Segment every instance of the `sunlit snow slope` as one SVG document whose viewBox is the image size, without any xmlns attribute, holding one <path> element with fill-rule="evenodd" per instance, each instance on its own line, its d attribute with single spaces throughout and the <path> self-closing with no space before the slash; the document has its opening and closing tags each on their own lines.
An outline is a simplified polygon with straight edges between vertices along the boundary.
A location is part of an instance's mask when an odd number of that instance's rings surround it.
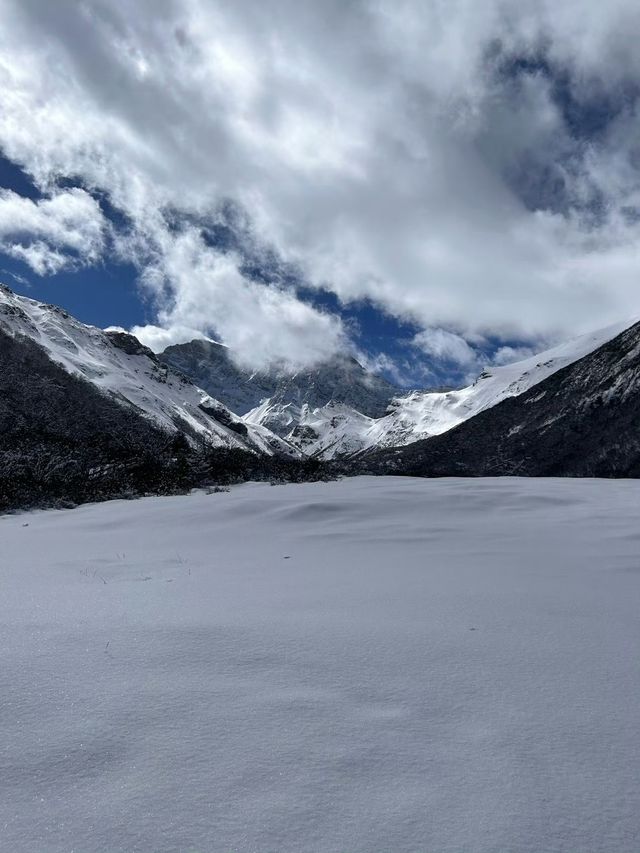
<svg viewBox="0 0 640 853">
<path fill-rule="evenodd" d="M 367 446 L 389 446 L 406 443 L 445 432 L 482 411 L 497 404 L 506 398 L 519 395 L 552 374 L 592 352 L 631 326 L 635 320 L 629 319 L 600 330 L 577 337 L 525 360 L 499 367 L 486 368 L 472 385 L 460 390 L 433 393 L 415 392 L 406 396 L 397 398 L 392 402 L 390 414 L 374 423 L 366 438 Z"/>
</svg>

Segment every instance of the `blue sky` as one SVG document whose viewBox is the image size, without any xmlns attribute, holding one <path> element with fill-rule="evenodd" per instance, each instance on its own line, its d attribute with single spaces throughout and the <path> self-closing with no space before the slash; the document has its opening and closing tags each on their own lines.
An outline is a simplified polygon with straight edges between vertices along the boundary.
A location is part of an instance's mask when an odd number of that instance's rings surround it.
<svg viewBox="0 0 640 853">
<path fill-rule="evenodd" d="M 639 9 L 629 0 L 612 3 L 491 0 L 484 4 L 421 2 L 296 3 L 291 0 L 193 0 L 188 5 L 174 0 L 86 0 L 44 6 L 37 0 L 3 0 L 0 33 L 0 276 L 17 291 L 62 305 L 87 323 L 128 327 L 154 349 L 204 333 L 222 339 L 245 366 L 302 368 L 346 350 L 403 385 L 429 387 L 463 383 L 488 366 L 527 355 L 561 339 L 640 313 L 637 247 L 640 243 L 640 109 Z"/>
<path fill-rule="evenodd" d="M 45 276 L 36 275 L 28 264 L 2 252 L 0 262 L 0 278 L 16 292 L 41 301 L 59 304 L 84 322 L 103 327 L 111 325 L 131 326 L 144 323 L 151 319 L 152 313 L 140 297 L 136 284 L 138 272 L 132 264 L 112 263 L 105 259 L 94 267 L 84 268 L 80 271 L 62 271 L 56 274 Z M 0 156 L 0 187 L 11 190 L 23 197 L 38 200 L 43 196 L 19 166 L 5 157 Z"/>
<path fill-rule="evenodd" d="M 84 322 L 102 327 L 113 326 L 128 328 L 153 322 L 155 309 L 139 286 L 139 270 L 132 264 L 111 262 L 106 258 L 96 265 L 75 270 L 66 270 L 45 276 L 36 275 L 26 262 L 1 252 L 0 278 L 16 292 L 37 300 L 58 304 Z M 353 340 L 372 360 L 372 366 L 393 381 L 408 385 L 419 385 L 459 379 L 453 365 L 451 378 L 432 372 L 432 366 L 428 360 L 417 355 L 410 342 L 420 327 L 409 320 L 400 320 L 378 309 L 366 300 L 344 307 L 332 293 L 298 287 L 302 299 L 319 308 L 342 316 Z M 19 166 L 0 155 L 0 187 L 11 190 L 23 197 L 38 200 L 43 196 Z M 397 371 L 375 358 L 384 353 L 397 367 Z M 260 267 L 252 273 L 260 275 Z"/>
</svg>

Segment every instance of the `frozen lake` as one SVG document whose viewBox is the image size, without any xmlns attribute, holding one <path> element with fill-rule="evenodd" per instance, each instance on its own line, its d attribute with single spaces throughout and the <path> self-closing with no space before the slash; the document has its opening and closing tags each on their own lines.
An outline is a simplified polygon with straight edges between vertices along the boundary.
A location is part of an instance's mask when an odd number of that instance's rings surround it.
<svg viewBox="0 0 640 853">
<path fill-rule="evenodd" d="M 444 853 L 624 851 L 639 849 L 640 820 L 640 482 L 576 480 L 427 480 L 358 478 L 341 482 L 290 486 L 244 485 L 228 493 L 120 502 L 0 518 L 0 853 L 232 853 Z"/>
</svg>

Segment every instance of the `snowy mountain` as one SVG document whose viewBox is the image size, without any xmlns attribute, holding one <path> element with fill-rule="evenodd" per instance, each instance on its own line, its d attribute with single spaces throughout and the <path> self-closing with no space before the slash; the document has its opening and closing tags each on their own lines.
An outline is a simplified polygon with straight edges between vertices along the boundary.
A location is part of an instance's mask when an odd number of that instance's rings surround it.
<svg viewBox="0 0 640 853">
<path fill-rule="evenodd" d="M 203 439 L 209 446 L 270 454 L 280 452 L 296 455 L 297 451 L 289 444 L 259 424 L 246 424 L 225 406 L 192 383 L 187 377 L 174 371 L 131 335 L 121 332 L 107 332 L 80 322 L 60 308 L 16 295 L 9 289 L 0 285 L 0 331 L 13 337 L 25 336 L 43 349 L 51 361 L 63 367 L 65 371 L 86 381 L 119 404 L 132 409 L 169 433 L 183 432 L 192 443 Z"/>
<path fill-rule="evenodd" d="M 236 367 L 223 346 L 204 340 L 167 350 L 176 370 L 126 332 L 104 331 L 81 323 L 59 308 L 16 295 L 6 288 L 0 288 L 0 334 L 15 344 L 3 343 L 5 366 L 10 363 L 13 379 L 4 376 L 0 414 L 15 434 L 11 411 L 21 408 L 25 425 L 29 420 L 29 410 L 20 394 L 32 393 L 31 408 L 38 406 L 33 376 L 38 371 L 77 402 L 63 412 L 56 401 L 45 404 L 55 406 L 60 428 L 56 434 L 56 453 L 74 435 L 70 425 L 86 410 L 95 412 L 103 434 L 109 433 L 109 421 L 135 436 L 134 446 L 159 446 L 163 443 L 154 432 L 144 439 L 144 428 L 110 409 L 111 415 L 95 394 L 165 435 L 182 436 L 194 450 L 203 445 L 228 451 L 250 451 L 261 459 L 275 454 L 313 461 L 355 458 L 389 448 L 400 448 L 450 432 L 465 422 L 474 423 L 483 414 L 524 395 L 582 359 L 601 350 L 630 324 L 622 323 L 580 337 L 518 363 L 485 370 L 470 387 L 448 392 L 416 392 L 386 400 L 392 386 L 381 378 L 370 375 L 355 359 L 339 358 L 314 370 L 291 375 L 248 374 Z M 195 371 L 224 394 L 223 403 L 186 377 L 184 370 Z M 571 395 L 571 405 L 579 409 L 590 396 L 586 385 Z M 472 454 L 475 441 L 482 447 L 484 434 L 473 429 L 464 452 Z M 61 374 L 52 375 L 49 363 L 84 385 L 70 385 Z M 99 444 L 99 431 L 84 423 L 90 441 Z M 508 427 L 525 432 L 527 427 L 525 409 L 522 421 Z M 237 415 L 225 405 L 234 398 L 243 415 Z M 43 355 L 45 362 L 32 351 L 21 352 L 27 341 Z M 411 467 L 416 461 L 408 450 L 405 463 Z M 38 392 L 43 400 L 47 393 L 40 385 Z M 47 431 L 46 420 L 37 429 Z"/>
<path fill-rule="evenodd" d="M 261 425 L 281 436 L 307 456 L 327 460 L 354 455 L 367 448 L 366 438 L 376 421 L 366 415 L 347 405 L 331 400 L 323 406 L 314 408 L 305 403 L 301 406 L 267 399 L 260 405 L 245 415 L 243 420 L 248 424 Z"/>
<path fill-rule="evenodd" d="M 232 410 L 242 416 L 262 400 L 274 394 L 275 384 L 273 377 L 253 374 L 238 367 L 230 357 L 227 347 L 214 341 L 203 339 L 197 339 L 188 343 L 171 346 L 158 355 L 160 360 L 188 377 L 197 385 L 205 390 L 213 397 L 222 401 Z"/>
<path fill-rule="evenodd" d="M 298 405 L 271 399 L 266 400 L 243 417 L 246 423 L 268 427 L 307 454 L 326 459 L 349 456 L 374 448 L 396 447 L 441 434 L 508 398 L 520 395 L 552 374 L 595 350 L 630 326 L 632 321 L 625 321 L 573 339 L 530 358 L 504 366 L 485 369 L 473 384 L 462 389 L 444 392 L 416 392 L 392 398 L 385 416 L 373 418 L 349 406 L 331 401 L 323 406 Z"/>
<path fill-rule="evenodd" d="M 402 447 L 376 451 L 362 463 L 371 471 L 429 476 L 491 476 L 498 475 L 551 476 L 640 477 L 640 323 L 636 323 L 583 357 L 568 364 L 515 396 L 503 397 L 471 418 L 443 434 Z M 567 359 L 576 353 L 577 347 L 564 351 Z"/>
<path fill-rule="evenodd" d="M 194 340 L 189 343 L 168 347 L 160 356 L 161 360 L 185 374 L 214 397 L 221 400 L 235 412 L 243 416 L 269 400 L 271 410 L 278 406 L 284 410 L 291 404 L 299 410 L 305 405 L 312 409 L 319 408 L 332 401 L 343 404 L 370 417 L 379 417 L 384 414 L 391 399 L 399 390 L 385 379 L 367 370 L 355 359 L 341 354 L 311 369 L 290 374 L 284 371 L 252 372 L 244 370 L 235 364 L 225 346 L 209 340 Z M 258 423 L 256 415 L 249 422 Z"/>
<path fill-rule="evenodd" d="M 580 336 L 526 359 L 505 366 L 486 368 L 473 384 L 462 389 L 444 392 L 415 392 L 392 400 L 389 414 L 374 423 L 365 440 L 365 445 L 383 447 L 396 446 L 443 433 L 507 398 L 520 395 L 552 374 L 596 349 L 629 327 L 633 321 L 627 320 L 593 332 Z"/>
</svg>

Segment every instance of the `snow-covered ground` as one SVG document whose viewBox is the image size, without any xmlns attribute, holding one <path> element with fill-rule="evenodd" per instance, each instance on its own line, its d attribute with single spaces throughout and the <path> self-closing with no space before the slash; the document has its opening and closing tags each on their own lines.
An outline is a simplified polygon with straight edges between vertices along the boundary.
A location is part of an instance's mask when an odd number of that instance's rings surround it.
<svg viewBox="0 0 640 853">
<path fill-rule="evenodd" d="M 245 485 L 223 494 L 147 499 L 0 518 L 0 850 L 4 853 L 125 853 L 160 851 L 357 853 L 495 851 L 521 853 L 637 850 L 640 836 L 640 574 L 639 481 L 542 480 L 424 480 L 359 478 L 335 483 L 291 486 Z"/>
</svg>

